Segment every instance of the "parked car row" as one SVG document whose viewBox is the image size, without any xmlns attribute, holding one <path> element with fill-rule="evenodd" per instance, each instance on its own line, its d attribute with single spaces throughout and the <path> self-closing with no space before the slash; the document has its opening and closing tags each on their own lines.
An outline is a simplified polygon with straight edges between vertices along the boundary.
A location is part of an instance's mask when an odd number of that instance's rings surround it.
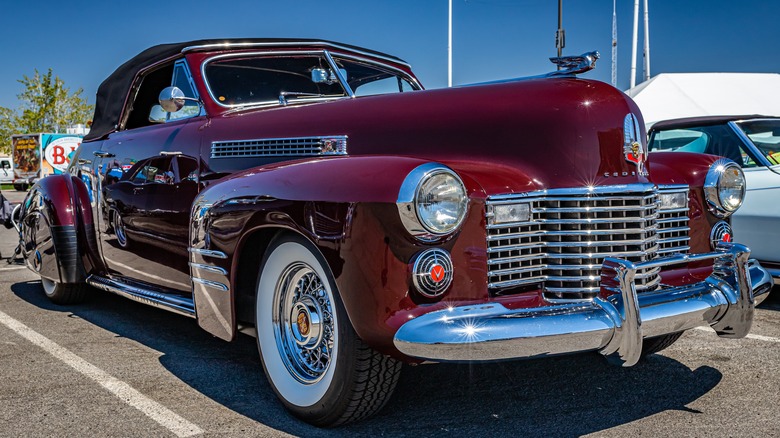
<svg viewBox="0 0 780 438">
<path fill-rule="evenodd" d="M 708 324 L 723 338 L 743 338 L 751 329 L 753 309 L 773 286 L 771 277 L 743 244 L 732 241 L 730 218 L 745 201 L 747 179 L 738 162 L 705 154 L 649 152 L 641 112 L 630 98 L 608 84 L 576 77 L 594 67 L 598 53 L 554 59 L 561 69 L 542 77 L 426 91 L 405 61 L 379 52 L 322 40 L 195 40 L 152 47 L 123 64 L 99 86 L 92 129 L 76 151 L 66 174 L 44 177 L 30 190 L 21 210 L 21 243 L 28 266 L 40 275 L 45 295 L 58 304 L 76 303 L 86 298 L 90 286 L 195 319 L 201 328 L 229 342 L 241 332 L 255 335 L 266 376 L 282 404 L 294 415 L 317 426 L 333 426 L 371 416 L 389 400 L 404 363 L 522 359 L 595 351 L 619 366 L 629 366 L 675 342 L 685 330 Z M 768 165 L 769 153 L 750 157 Z"/>
<path fill-rule="evenodd" d="M 774 278 L 775 283 L 780 282 L 780 227 L 776 227 L 780 218 L 780 118 L 755 115 L 730 115 L 687 118 L 663 121 L 653 125 L 649 132 L 649 152 L 692 152 L 723 156 L 738 164 L 743 170 L 746 182 L 746 192 L 742 205 L 732 218 L 733 238 L 751 248 L 751 256 L 759 260 Z"/>
</svg>

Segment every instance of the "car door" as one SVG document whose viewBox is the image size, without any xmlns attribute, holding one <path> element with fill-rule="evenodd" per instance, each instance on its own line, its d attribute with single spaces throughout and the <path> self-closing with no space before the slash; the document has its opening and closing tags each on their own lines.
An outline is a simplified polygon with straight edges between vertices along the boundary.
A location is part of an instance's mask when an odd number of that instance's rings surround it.
<svg viewBox="0 0 780 438">
<path fill-rule="evenodd" d="M 189 107 L 174 115 L 163 112 L 157 102 L 157 97 L 162 89 L 172 84 L 182 89 L 188 97 L 198 98 L 191 84 L 186 64 L 181 60 L 160 66 L 142 75 L 139 85 L 131 95 L 136 97 L 129 105 L 124 130 L 110 134 L 95 153 L 94 167 L 99 171 L 98 234 L 104 264 L 112 276 L 128 282 L 141 282 L 166 291 L 187 295 L 192 293 L 187 249 L 188 220 L 192 203 L 198 191 L 198 157 L 200 146 L 200 128 L 206 121 L 197 102 L 188 102 Z M 186 176 L 178 175 L 179 163 L 196 163 L 186 167 Z"/>
</svg>

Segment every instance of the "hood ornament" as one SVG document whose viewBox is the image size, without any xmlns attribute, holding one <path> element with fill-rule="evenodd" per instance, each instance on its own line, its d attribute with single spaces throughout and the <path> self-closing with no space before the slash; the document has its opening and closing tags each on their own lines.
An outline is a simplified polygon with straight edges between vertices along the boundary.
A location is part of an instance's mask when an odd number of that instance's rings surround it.
<svg viewBox="0 0 780 438">
<path fill-rule="evenodd" d="M 572 56 L 556 57 L 550 58 L 550 61 L 557 65 L 559 69 L 558 71 L 551 72 L 545 75 L 549 77 L 562 76 L 569 76 L 584 73 L 595 68 L 595 63 L 600 57 L 599 51 L 591 51 L 578 56 Z"/>
</svg>

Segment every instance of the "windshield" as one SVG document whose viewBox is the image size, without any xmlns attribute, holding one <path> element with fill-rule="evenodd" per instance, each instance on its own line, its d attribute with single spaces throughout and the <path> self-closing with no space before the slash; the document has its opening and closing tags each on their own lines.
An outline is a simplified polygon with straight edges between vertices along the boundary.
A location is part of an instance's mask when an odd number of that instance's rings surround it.
<svg viewBox="0 0 780 438">
<path fill-rule="evenodd" d="M 649 141 L 649 152 L 686 152 L 703 153 L 721 156 L 728 158 L 745 168 L 758 166 L 757 158 L 754 153 L 748 150 L 735 131 L 728 124 L 717 124 L 671 129 L 652 132 Z"/>
<path fill-rule="evenodd" d="M 346 96 L 346 93 L 338 82 L 313 82 L 311 72 L 315 69 L 327 69 L 329 64 L 323 56 L 304 56 L 232 57 L 209 62 L 204 69 L 212 97 L 222 106 L 239 106 L 266 103 L 278 103 L 281 96 L 290 95 L 299 96 L 336 97 Z"/>
<path fill-rule="evenodd" d="M 756 147 L 769 161 L 773 165 L 780 164 L 780 120 L 754 120 L 736 123 L 739 127 L 748 137 Z"/>
<path fill-rule="evenodd" d="M 390 69 L 365 62 L 343 58 L 335 58 L 338 72 L 334 71 L 324 54 L 304 54 L 306 55 L 268 56 L 252 55 L 221 58 L 208 62 L 204 69 L 208 87 L 213 99 L 222 106 L 231 107 L 265 104 L 286 104 L 298 101 L 330 99 L 349 96 L 346 89 L 341 83 L 339 76 L 345 79 L 356 96 L 362 96 L 409 91 L 418 89 L 409 78 Z"/>
</svg>

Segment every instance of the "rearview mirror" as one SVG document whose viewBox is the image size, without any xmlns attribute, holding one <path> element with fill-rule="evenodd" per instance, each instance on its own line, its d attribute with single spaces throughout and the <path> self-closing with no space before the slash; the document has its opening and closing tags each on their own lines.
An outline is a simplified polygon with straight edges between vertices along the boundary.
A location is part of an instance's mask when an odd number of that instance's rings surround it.
<svg viewBox="0 0 780 438">
<path fill-rule="evenodd" d="M 336 75 L 333 70 L 329 69 L 319 68 L 314 68 L 311 72 L 311 76 L 312 82 L 317 83 L 324 83 L 330 85 L 338 82 L 338 79 Z M 339 69 L 339 71 L 345 80 L 347 77 L 347 71 L 344 69 Z"/>
<path fill-rule="evenodd" d="M 171 86 L 163 89 L 159 95 L 159 102 L 161 107 L 167 112 L 175 113 L 181 109 L 185 104 L 186 97 L 183 91 L 177 87 Z"/>
</svg>

